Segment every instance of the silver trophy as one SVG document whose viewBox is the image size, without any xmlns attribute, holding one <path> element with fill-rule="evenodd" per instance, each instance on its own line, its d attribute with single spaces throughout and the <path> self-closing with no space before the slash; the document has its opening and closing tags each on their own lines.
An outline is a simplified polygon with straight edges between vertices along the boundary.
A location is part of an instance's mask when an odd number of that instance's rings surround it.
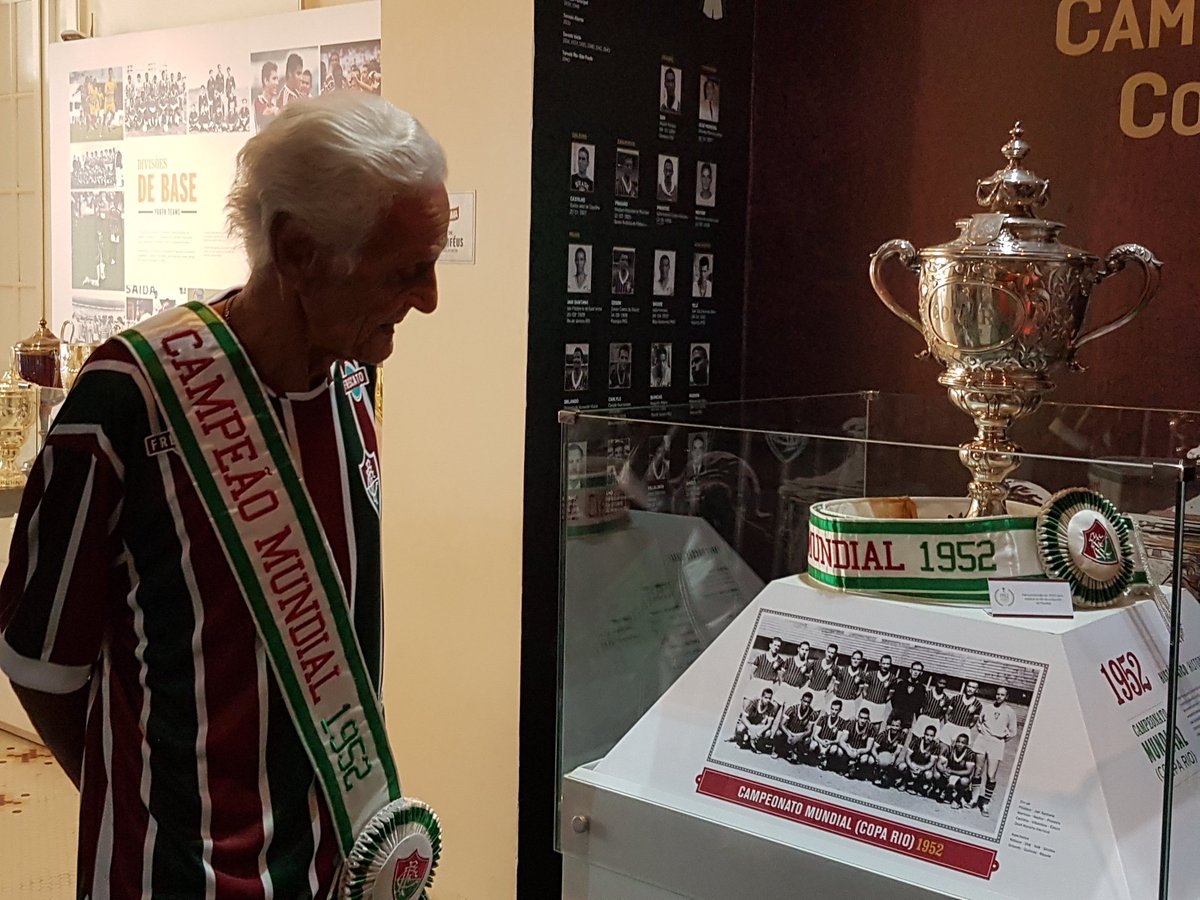
<svg viewBox="0 0 1200 900">
<path fill-rule="evenodd" d="M 1013 421 L 1036 410 L 1053 384 L 1048 374 L 1059 368 L 1080 369 L 1075 357 L 1080 347 L 1129 323 L 1157 292 L 1161 264 L 1148 249 L 1136 244 L 1121 244 L 1101 259 L 1057 240 L 1063 224 L 1038 218 L 1034 211 L 1049 199 L 1049 183 L 1021 165 L 1030 148 L 1018 121 L 1002 150 L 1008 165 L 977 183 L 977 202 L 988 210 L 956 222 L 962 233 L 951 242 L 917 251 L 908 240 L 887 241 L 872 255 L 870 283 L 888 309 L 923 336 L 929 348 L 919 356 L 932 356 L 946 367 L 939 379 L 956 405 L 975 420 L 976 438 L 960 446 L 960 460 L 971 471 L 969 516 L 1003 515 L 1006 511 L 1004 479 L 1017 468 L 1020 447 L 1008 438 Z M 1133 262 L 1141 269 L 1145 283 L 1134 307 L 1109 323 L 1081 332 L 1093 286 Z M 883 285 L 882 267 L 893 256 L 919 276 L 919 321 L 906 311 Z"/>
</svg>

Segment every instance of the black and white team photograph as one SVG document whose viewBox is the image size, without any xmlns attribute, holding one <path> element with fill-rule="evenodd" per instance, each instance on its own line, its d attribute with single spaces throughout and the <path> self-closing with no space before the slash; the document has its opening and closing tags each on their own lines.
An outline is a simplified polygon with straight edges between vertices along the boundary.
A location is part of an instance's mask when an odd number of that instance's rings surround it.
<svg viewBox="0 0 1200 900">
<path fill-rule="evenodd" d="M 73 295 L 72 302 L 73 341 L 86 343 L 100 343 L 128 327 L 126 297 Z"/>
<path fill-rule="evenodd" d="M 71 195 L 72 237 L 72 286 L 77 289 L 125 291 L 124 227 L 124 192 L 119 190 L 104 191 L 74 191 Z"/>
<path fill-rule="evenodd" d="M 249 88 L 242 64 L 236 66 L 230 60 L 215 60 L 208 67 L 188 72 L 188 133 L 245 133 L 251 130 L 251 115 L 249 107 Z"/>
<path fill-rule="evenodd" d="M 124 187 L 123 164 L 123 155 L 119 146 L 95 149 L 72 149 L 70 186 L 72 190 L 81 189 L 120 189 Z"/>
<path fill-rule="evenodd" d="M 87 141 L 114 141 L 123 139 L 125 120 L 125 97 L 122 66 L 115 66 L 98 69 L 71 72 L 69 76 L 70 129 L 70 142 L 75 143 Z"/>
<path fill-rule="evenodd" d="M 787 613 L 762 610 L 745 653 L 709 756 L 711 761 L 927 823 L 990 839 L 1001 833 L 1025 741 L 1046 672 L 1041 664 L 881 632 L 854 630 Z"/>
<path fill-rule="evenodd" d="M 144 66 L 130 66 L 127 73 L 126 96 L 126 136 L 144 136 L 180 135 L 187 133 L 187 78 L 176 67 L 164 64 L 152 64 Z"/>
<path fill-rule="evenodd" d="M 381 41 L 374 40 L 321 46 L 319 70 L 313 83 L 313 94 L 350 90 L 377 94 L 381 94 Z"/>
</svg>

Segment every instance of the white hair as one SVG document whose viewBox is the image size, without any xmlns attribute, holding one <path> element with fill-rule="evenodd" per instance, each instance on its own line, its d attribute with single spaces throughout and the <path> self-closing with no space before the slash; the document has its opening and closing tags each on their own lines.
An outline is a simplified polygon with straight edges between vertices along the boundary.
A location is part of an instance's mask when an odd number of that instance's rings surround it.
<svg viewBox="0 0 1200 900">
<path fill-rule="evenodd" d="M 273 263 L 271 230 L 279 215 L 294 217 L 321 244 L 353 265 L 361 248 L 397 197 L 443 184 L 448 170 L 443 150 L 414 117 L 373 94 L 338 92 L 290 102 L 267 127 L 246 143 L 238 154 L 236 176 L 226 204 L 229 232 L 242 238 L 253 271 Z"/>
</svg>

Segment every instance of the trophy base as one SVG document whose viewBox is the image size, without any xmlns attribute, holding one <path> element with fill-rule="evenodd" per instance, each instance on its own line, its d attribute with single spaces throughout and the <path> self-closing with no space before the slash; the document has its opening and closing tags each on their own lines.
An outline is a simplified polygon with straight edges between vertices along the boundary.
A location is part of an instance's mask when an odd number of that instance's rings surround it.
<svg viewBox="0 0 1200 900">
<path fill-rule="evenodd" d="M 1005 515 L 1008 490 L 1002 482 L 1019 467 L 1021 447 L 1009 439 L 1009 430 L 1014 421 L 1032 413 L 1040 406 L 1043 397 L 1054 385 L 1043 373 L 1019 370 L 987 369 L 970 370 L 953 368 L 939 376 L 939 382 L 947 387 L 951 401 L 975 421 L 977 429 L 975 439 L 960 445 L 960 460 L 973 476 L 967 490 L 971 501 L 967 517 Z"/>
</svg>

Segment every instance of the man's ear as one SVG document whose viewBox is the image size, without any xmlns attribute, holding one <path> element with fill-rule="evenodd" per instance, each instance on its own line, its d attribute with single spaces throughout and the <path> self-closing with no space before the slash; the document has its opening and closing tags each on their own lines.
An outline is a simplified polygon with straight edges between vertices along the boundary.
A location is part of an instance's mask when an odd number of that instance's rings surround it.
<svg viewBox="0 0 1200 900">
<path fill-rule="evenodd" d="M 318 264 L 318 245 L 309 232 L 294 218 L 286 213 L 281 213 L 272 224 L 270 236 L 274 262 L 279 273 L 287 279 L 303 280 L 312 276 Z"/>
</svg>

